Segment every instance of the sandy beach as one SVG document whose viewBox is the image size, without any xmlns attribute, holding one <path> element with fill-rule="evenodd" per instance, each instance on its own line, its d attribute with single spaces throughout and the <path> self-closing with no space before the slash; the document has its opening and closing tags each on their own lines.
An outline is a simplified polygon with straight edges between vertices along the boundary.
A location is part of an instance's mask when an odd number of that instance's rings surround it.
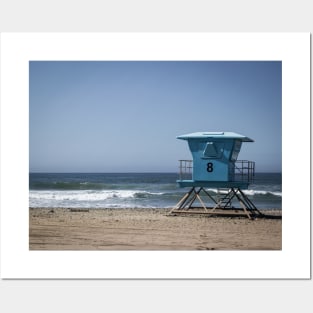
<svg viewBox="0 0 313 313">
<path fill-rule="evenodd" d="M 282 220 L 278 218 L 259 218 L 252 220 L 245 218 L 194 216 L 167 216 L 168 210 L 160 209 L 91 209 L 78 210 L 63 208 L 29 208 L 29 250 L 36 250 L 282 250 Z M 271 211 L 271 215 L 280 215 L 282 211 Z"/>
</svg>

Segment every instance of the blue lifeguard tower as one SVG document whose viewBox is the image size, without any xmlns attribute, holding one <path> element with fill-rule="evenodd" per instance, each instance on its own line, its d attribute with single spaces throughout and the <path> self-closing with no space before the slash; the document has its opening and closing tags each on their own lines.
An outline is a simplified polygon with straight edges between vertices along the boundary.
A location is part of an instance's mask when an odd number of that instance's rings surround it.
<svg viewBox="0 0 313 313">
<path fill-rule="evenodd" d="M 193 160 L 180 160 L 180 176 L 177 182 L 180 188 L 189 187 L 190 189 L 170 212 L 170 214 L 185 213 L 195 213 L 218 215 L 243 215 L 250 218 L 263 215 L 248 198 L 242 190 L 248 189 L 249 183 L 253 180 L 255 168 L 255 162 L 237 159 L 239 153 L 243 142 L 253 142 L 253 140 L 245 136 L 231 132 L 197 132 L 179 136 L 176 138 L 188 141 L 189 148 L 191 152 Z M 240 203 L 240 207 L 234 207 L 234 202 Z M 212 194 L 208 189 L 212 189 L 217 190 Z M 196 207 L 195 202 L 201 205 Z M 212 204 L 207 204 L 208 199 Z"/>
</svg>

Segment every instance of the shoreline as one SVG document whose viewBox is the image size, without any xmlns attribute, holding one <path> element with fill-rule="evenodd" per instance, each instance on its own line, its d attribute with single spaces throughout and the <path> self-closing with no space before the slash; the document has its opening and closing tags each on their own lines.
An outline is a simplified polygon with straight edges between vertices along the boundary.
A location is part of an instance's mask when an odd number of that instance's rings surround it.
<svg viewBox="0 0 313 313">
<path fill-rule="evenodd" d="M 257 218 L 253 220 L 238 217 L 178 216 L 168 216 L 169 209 L 155 208 L 56 208 L 29 208 L 29 250 L 36 250 L 163 250 L 282 250 L 282 220 L 278 218 L 271 219 L 263 218 Z M 268 209 L 260 211 L 277 217 L 281 216 L 281 209 Z"/>
</svg>

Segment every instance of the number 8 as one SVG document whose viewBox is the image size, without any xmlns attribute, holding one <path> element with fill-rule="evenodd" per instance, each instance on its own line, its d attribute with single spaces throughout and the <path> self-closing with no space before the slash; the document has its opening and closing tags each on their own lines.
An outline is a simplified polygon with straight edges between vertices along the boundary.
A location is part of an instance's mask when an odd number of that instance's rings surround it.
<svg viewBox="0 0 313 313">
<path fill-rule="evenodd" d="M 208 164 L 207 162 L 207 172 L 213 172 L 213 163 L 209 162 Z"/>
</svg>

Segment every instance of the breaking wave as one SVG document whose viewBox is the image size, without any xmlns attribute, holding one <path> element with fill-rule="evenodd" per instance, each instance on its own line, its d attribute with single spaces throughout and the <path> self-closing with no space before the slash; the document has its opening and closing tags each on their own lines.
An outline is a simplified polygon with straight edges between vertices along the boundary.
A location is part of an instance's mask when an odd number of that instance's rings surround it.
<svg viewBox="0 0 313 313">
<path fill-rule="evenodd" d="M 50 190 L 46 191 L 30 191 L 30 200 L 49 200 L 62 201 L 66 200 L 77 201 L 95 201 L 111 199 L 118 198 L 122 199 L 131 198 L 143 198 L 148 197 L 152 195 L 161 195 L 164 193 L 142 191 L 136 190 L 109 190 L 93 191 L 95 190 L 89 191 L 67 191 L 59 192 L 61 191 L 56 192 Z"/>
</svg>

